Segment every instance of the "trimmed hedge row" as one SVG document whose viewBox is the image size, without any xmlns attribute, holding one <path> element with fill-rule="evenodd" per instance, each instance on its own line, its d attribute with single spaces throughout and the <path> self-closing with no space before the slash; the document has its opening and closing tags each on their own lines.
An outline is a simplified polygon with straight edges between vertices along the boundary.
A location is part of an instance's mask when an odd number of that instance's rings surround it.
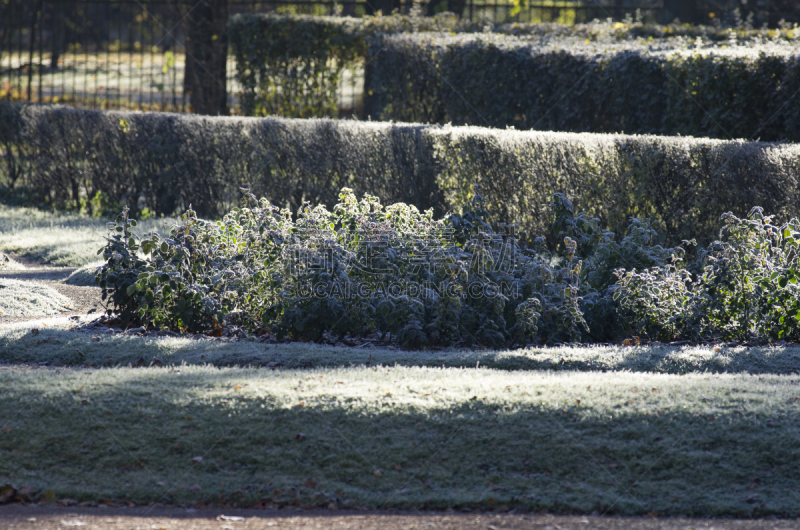
<svg viewBox="0 0 800 530">
<path fill-rule="evenodd" d="M 796 23 L 793 27 L 753 29 L 741 24 L 736 28 L 695 25 L 686 23 L 658 24 L 645 24 L 641 22 L 626 21 L 616 22 L 596 20 L 588 23 L 571 25 L 552 23 L 505 23 L 494 26 L 493 32 L 524 37 L 552 35 L 573 36 L 594 41 L 603 40 L 627 40 L 636 38 L 665 39 L 675 38 L 698 39 L 713 41 L 748 41 L 755 39 L 797 41 L 800 37 L 800 30 Z"/>
<path fill-rule="evenodd" d="M 236 15 L 230 19 L 228 29 L 231 46 L 237 65 L 237 77 L 242 86 L 241 110 L 246 115 L 278 115 L 288 117 L 335 116 L 337 112 L 337 90 L 343 71 L 366 56 L 369 38 L 378 34 L 429 31 L 461 31 L 471 27 L 471 23 L 459 21 L 449 12 L 433 17 L 414 17 L 405 15 L 353 17 L 330 17 L 263 14 Z"/>
<path fill-rule="evenodd" d="M 352 68 L 367 56 L 370 41 L 380 36 L 434 31 L 456 33 L 491 32 L 525 38 L 523 42 L 572 38 L 604 44 L 620 42 L 630 46 L 630 41 L 638 39 L 662 47 L 666 41 L 676 48 L 722 41 L 750 46 L 755 42 L 777 40 L 796 43 L 800 37 L 800 28 L 789 28 L 769 30 L 725 29 L 684 24 L 660 25 L 645 25 L 640 23 L 599 21 L 571 26 L 558 24 L 502 24 L 494 26 L 459 20 L 451 13 L 442 13 L 433 18 L 401 15 L 356 18 L 279 15 L 272 14 L 238 15 L 231 18 L 229 25 L 230 42 L 237 64 L 237 77 L 242 86 L 241 111 L 247 115 L 277 115 L 288 117 L 337 116 L 337 90 L 344 70 Z M 517 71 L 495 69 L 491 73 L 511 81 Z M 373 61 L 366 61 L 366 78 L 374 79 Z M 499 116 L 493 121 L 501 125 L 521 125 L 513 121 L 505 121 Z M 378 116 L 382 108 L 375 108 L 373 99 L 367 113 Z M 634 130 L 622 123 L 623 128 L 599 129 L 579 129 L 600 132 L 604 130 Z M 637 132 L 667 132 L 660 129 L 636 129 Z M 515 68 L 529 68 L 528 64 L 513 64 Z M 382 74 L 378 73 L 377 83 L 367 83 L 380 85 Z M 391 51 L 379 57 L 383 63 Z M 594 76 L 589 81 L 604 81 Z M 390 68 L 404 68 L 391 63 Z M 429 105 L 426 100 L 417 106 Z M 384 45 L 381 39 L 378 50 Z M 569 51 L 563 44 L 560 49 Z"/>
<path fill-rule="evenodd" d="M 373 119 L 462 124 L 523 129 L 632 133 L 800 141 L 800 106 L 794 96 L 800 89 L 800 53 L 794 45 L 767 42 L 756 46 L 689 46 L 681 39 L 667 39 L 647 44 L 642 40 L 600 44 L 565 38 L 535 42 L 508 35 L 383 35 L 373 41 L 368 61 L 374 65 L 366 80 L 367 112 Z"/>
<path fill-rule="evenodd" d="M 104 203 L 109 214 L 126 202 L 138 216 L 145 207 L 155 214 L 170 214 L 191 207 L 203 217 L 217 217 L 242 199 L 241 187 L 295 211 L 305 201 L 333 206 L 343 186 L 379 197 L 384 204 L 403 201 L 442 214 L 448 210 L 460 211 L 473 198 L 473 185 L 478 185 L 494 221 L 519 222 L 530 238 L 552 232 L 548 198 L 555 191 L 573 198 L 577 208 L 599 218 L 610 230 L 623 234 L 630 216 L 650 217 L 661 222 L 669 245 L 702 234 L 713 240 L 720 215 L 729 210 L 742 217 L 755 204 L 782 218 L 800 215 L 800 145 L 669 137 L 558 133 L 347 121 L 200 117 L 188 115 L 91 111 L 59 107 L 43 107 L 0 104 L 0 186 L 13 185 L 30 190 L 37 200 L 59 208 Z"/>
</svg>

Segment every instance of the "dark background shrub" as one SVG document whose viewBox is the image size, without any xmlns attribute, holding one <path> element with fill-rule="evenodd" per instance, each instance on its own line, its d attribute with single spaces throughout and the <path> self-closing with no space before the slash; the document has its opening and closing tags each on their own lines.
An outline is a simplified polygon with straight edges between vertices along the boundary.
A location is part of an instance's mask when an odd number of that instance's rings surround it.
<svg viewBox="0 0 800 530">
<path fill-rule="evenodd" d="M 419 122 L 562 131 L 614 132 L 771 140 L 800 140 L 798 108 L 793 99 L 800 87 L 800 55 L 794 45 L 757 41 L 722 46 L 703 42 L 697 50 L 693 43 L 678 39 L 589 42 L 571 37 L 528 39 L 493 34 L 437 35 L 431 33 L 376 36 L 371 43 L 369 61 L 373 65 L 366 79 L 367 111 L 373 118 Z"/>
</svg>

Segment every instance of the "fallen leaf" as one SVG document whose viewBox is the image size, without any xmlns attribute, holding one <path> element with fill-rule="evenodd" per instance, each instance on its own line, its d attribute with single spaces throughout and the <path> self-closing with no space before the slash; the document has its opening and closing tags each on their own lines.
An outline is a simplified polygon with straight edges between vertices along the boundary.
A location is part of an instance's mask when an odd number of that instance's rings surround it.
<svg viewBox="0 0 800 530">
<path fill-rule="evenodd" d="M 402 465 L 398 463 L 394 464 L 395 471 L 402 471 Z"/>
<path fill-rule="evenodd" d="M 377 477 L 381 477 L 382 475 L 382 471 L 380 469 L 376 469 L 374 472 L 374 475 Z"/>
<path fill-rule="evenodd" d="M 581 402 L 581 400 L 579 399 L 577 399 L 575 400 L 577 404 L 580 404 Z"/>
<path fill-rule="evenodd" d="M 8 433 L 12 430 L 8 427 L 4 427 L 2 431 L 4 433 Z"/>
<path fill-rule="evenodd" d="M 315 488 L 317 485 L 317 481 L 312 478 L 310 478 L 305 482 L 305 486 L 308 488 Z"/>
<path fill-rule="evenodd" d="M 238 385 L 237 385 L 232 388 L 236 391 L 237 391 L 242 389 L 242 386 Z"/>
<path fill-rule="evenodd" d="M 299 433 L 295 436 L 295 440 L 298 441 L 303 441 L 306 437 L 307 436 L 303 433 Z"/>
</svg>

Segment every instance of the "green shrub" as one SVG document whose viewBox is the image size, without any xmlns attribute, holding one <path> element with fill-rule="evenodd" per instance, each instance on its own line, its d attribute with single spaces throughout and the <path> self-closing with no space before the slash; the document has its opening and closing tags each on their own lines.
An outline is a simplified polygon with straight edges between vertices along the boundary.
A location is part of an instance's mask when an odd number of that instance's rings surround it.
<svg viewBox="0 0 800 530">
<path fill-rule="evenodd" d="M 334 207 L 341 187 L 352 187 L 357 195 L 374 194 L 385 204 L 403 201 L 424 210 L 432 207 L 436 216 L 470 207 L 474 184 L 480 187 L 492 223 L 516 221 L 529 241 L 542 234 L 550 246 L 557 243 L 546 198 L 557 192 L 571 197 L 579 209 L 600 220 L 602 226 L 621 236 L 626 233 L 630 217 L 650 218 L 659 223 L 664 245 L 673 246 L 696 236 L 701 245 L 713 240 L 720 214 L 729 211 L 743 217 L 754 202 L 784 219 L 800 215 L 800 147 L 791 144 L 636 136 L 513 131 L 468 127 L 432 126 L 346 121 L 200 117 L 187 115 L 90 111 L 60 107 L 17 106 L 0 103 L 0 109 L 20 123 L 8 140 L 12 148 L 0 164 L 0 185 L 10 185 L 9 167 L 19 168 L 14 188 L 51 207 L 80 209 L 81 205 L 127 205 L 135 217 L 143 211 L 165 216 L 191 208 L 204 218 L 219 218 L 239 201 L 241 187 L 295 212 L 306 202 Z"/>
<path fill-rule="evenodd" d="M 217 223 L 202 221 L 190 210 L 165 239 L 154 233 L 136 237 L 128 230 L 135 225 L 125 212 L 110 226 L 112 233 L 102 252 L 107 261 L 99 276 L 103 294 L 110 302 L 109 312 L 127 323 L 135 322 L 184 331 L 219 332 L 224 326 L 237 325 L 251 331 L 265 330 L 290 339 L 319 340 L 326 334 L 363 336 L 373 333 L 407 347 L 443 345 L 502 345 L 585 340 L 591 333 L 585 317 L 585 295 L 605 295 L 613 278 L 605 269 L 616 265 L 662 265 L 673 250 L 650 246 L 649 228 L 638 228 L 618 245 L 606 231 L 596 232 L 598 220 L 573 215 L 568 201 L 556 196 L 565 249 L 557 255 L 548 251 L 541 237 L 528 249 L 519 244 L 516 225 L 501 225 L 497 232 L 487 223 L 481 197 L 477 195 L 468 211 L 435 221 L 433 214 L 402 203 L 383 208 L 377 198 L 367 195 L 359 202 L 350 189 L 344 189 L 332 212 L 321 206 L 304 206 L 294 222 L 289 211 L 252 197 L 250 207 L 236 208 Z M 607 337 L 610 330 L 597 329 L 594 334 Z M 577 252 L 578 246 L 585 248 L 586 261 Z"/>
<path fill-rule="evenodd" d="M 623 319 L 633 331 L 654 339 L 668 340 L 687 339 L 696 341 L 723 340 L 758 342 L 777 340 L 797 340 L 800 336 L 800 265 L 797 250 L 800 245 L 800 222 L 796 217 L 781 225 L 773 224 L 773 216 L 764 216 L 762 208 L 752 208 L 746 218 L 739 218 L 728 212 L 722 216 L 724 225 L 720 232 L 720 238 L 698 252 L 698 261 L 687 268 L 679 267 L 681 261 L 644 270 L 617 271 L 619 279 L 613 294 Z"/>
<path fill-rule="evenodd" d="M 532 39 L 486 34 L 449 36 L 430 34 L 381 35 L 372 42 L 369 60 L 373 65 L 366 79 L 367 107 L 373 119 L 563 131 L 619 132 L 725 138 L 758 138 L 766 140 L 800 140 L 798 107 L 792 98 L 800 88 L 800 56 L 795 45 L 781 41 L 751 42 L 721 46 L 675 39 L 590 42 L 570 37 Z"/>
<path fill-rule="evenodd" d="M 467 211 L 440 219 L 402 203 L 386 207 L 369 194 L 360 201 L 346 188 L 333 210 L 305 205 L 293 221 L 291 212 L 251 196 L 251 207 L 236 208 L 219 222 L 202 221 L 190 210 L 166 238 L 153 233 L 138 237 L 129 230 L 136 224 L 124 212 L 110 227 L 113 231 L 101 253 L 107 261 L 99 274 L 104 299 L 109 299 L 109 312 L 127 324 L 138 323 L 182 331 L 221 334 L 226 326 L 257 333 L 270 332 L 285 340 L 318 340 L 377 334 L 378 338 L 408 347 L 461 345 L 508 346 L 513 344 L 610 341 L 633 335 L 650 340 L 733 341 L 757 343 L 800 339 L 800 220 L 777 225 L 757 207 L 744 220 L 726 212 L 719 240 L 699 249 L 695 262 L 684 268 L 685 247 L 696 245 L 694 239 L 674 248 L 661 247 L 655 224 L 648 219 L 631 218 L 625 237 L 617 238 L 586 213 L 575 213 L 572 203 L 561 193 L 552 196 L 553 231 L 560 244 L 552 251 L 539 236 L 528 247 L 519 243 L 517 224 L 491 228 L 481 195 L 476 195 Z"/>
</svg>

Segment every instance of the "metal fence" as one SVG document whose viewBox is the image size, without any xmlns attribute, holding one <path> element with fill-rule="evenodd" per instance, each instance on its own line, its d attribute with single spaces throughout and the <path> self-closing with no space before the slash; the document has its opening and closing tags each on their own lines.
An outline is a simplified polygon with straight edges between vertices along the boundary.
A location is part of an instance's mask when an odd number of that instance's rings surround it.
<svg viewBox="0 0 800 530">
<path fill-rule="evenodd" d="M 0 3 L 0 99 L 63 103 L 93 108 L 185 111 L 188 103 L 184 90 L 185 43 L 178 0 L 5 0 Z M 475 21 L 496 23 L 512 21 L 529 22 L 551 21 L 569 24 L 608 18 L 620 19 L 638 12 L 645 21 L 658 21 L 666 2 L 687 0 L 422 0 L 347 0 L 343 1 L 289 0 L 258 1 L 254 0 L 229 0 L 229 14 L 264 12 L 325 15 L 338 14 L 357 16 L 383 11 L 409 12 L 412 8 L 429 15 L 449 9 Z M 357 68 L 346 73 L 339 89 L 340 114 L 353 113 L 358 106 L 364 69 Z M 698 0 L 693 4 L 698 17 L 707 21 L 712 8 L 723 16 L 726 0 Z M 238 90 L 233 59 L 229 57 L 227 67 L 229 108 L 236 112 Z M 776 19 L 766 4 L 791 0 L 751 0 L 750 5 L 758 9 L 756 22 Z"/>
</svg>

